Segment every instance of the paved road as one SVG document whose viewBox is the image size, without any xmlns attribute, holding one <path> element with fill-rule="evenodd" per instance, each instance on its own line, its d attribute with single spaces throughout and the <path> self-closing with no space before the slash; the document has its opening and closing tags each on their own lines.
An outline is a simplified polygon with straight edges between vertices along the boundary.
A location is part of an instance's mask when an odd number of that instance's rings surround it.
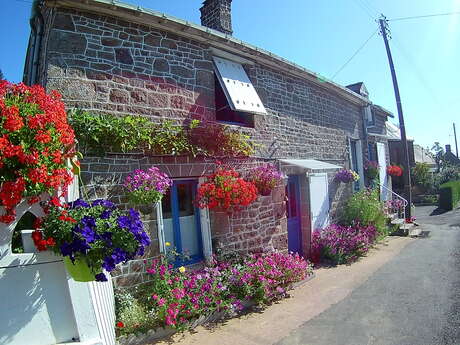
<svg viewBox="0 0 460 345">
<path fill-rule="evenodd" d="M 417 219 L 428 236 L 417 240 L 410 244 L 398 255 L 381 268 L 348 297 L 304 324 L 277 344 L 281 345 L 292 345 L 296 344 L 309 345 L 460 345 L 460 210 L 439 214 L 433 213 L 434 207 L 421 207 L 416 210 Z"/>
</svg>

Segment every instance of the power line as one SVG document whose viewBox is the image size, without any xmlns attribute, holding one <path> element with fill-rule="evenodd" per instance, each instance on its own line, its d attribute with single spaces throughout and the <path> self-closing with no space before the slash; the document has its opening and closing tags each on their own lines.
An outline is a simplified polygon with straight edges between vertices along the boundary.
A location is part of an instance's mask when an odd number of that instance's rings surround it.
<svg viewBox="0 0 460 345">
<path fill-rule="evenodd" d="M 367 44 L 379 30 L 377 28 L 367 39 L 356 51 L 342 66 L 332 77 L 331 79 L 333 80 L 353 59 Z"/>
<path fill-rule="evenodd" d="M 368 8 L 366 7 L 365 6 L 360 0 L 355 0 L 356 4 L 372 19 L 374 19 L 373 15 L 372 14 Z"/>
<path fill-rule="evenodd" d="M 390 21 L 398 21 L 415 19 L 424 18 L 435 17 L 452 15 L 456 15 L 460 14 L 460 11 L 455 11 L 457 12 L 450 12 L 434 14 L 423 15 L 417 16 L 403 17 L 391 19 L 388 20 Z"/>
</svg>

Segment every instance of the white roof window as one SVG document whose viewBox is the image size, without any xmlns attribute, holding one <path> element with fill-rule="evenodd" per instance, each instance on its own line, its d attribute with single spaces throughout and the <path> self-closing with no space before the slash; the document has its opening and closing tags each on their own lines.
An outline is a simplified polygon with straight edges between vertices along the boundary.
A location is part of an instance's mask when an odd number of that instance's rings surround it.
<svg viewBox="0 0 460 345">
<path fill-rule="evenodd" d="M 266 110 L 261 101 L 255 89 L 241 64 L 222 58 L 213 56 L 216 69 L 216 74 L 220 84 L 226 96 L 230 108 L 235 111 L 260 114 L 267 114 Z"/>
</svg>

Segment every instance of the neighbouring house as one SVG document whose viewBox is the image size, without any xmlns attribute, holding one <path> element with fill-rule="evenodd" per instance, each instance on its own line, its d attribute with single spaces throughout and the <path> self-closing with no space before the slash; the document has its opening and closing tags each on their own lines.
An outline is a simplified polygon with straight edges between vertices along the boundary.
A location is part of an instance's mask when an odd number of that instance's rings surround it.
<svg viewBox="0 0 460 345">
<path fill-rule="evenodd" d="M 277 186 L 270 196 L 263 196 L 241 212 L 230 214 L 200 210 L 193 203 L 197 187 L 203 180 L 203 176 L 215 167 L 215 162 L 207 158 L 187 156 L 155 156 L 137 152 L 127 154 L 107 152 L 101 155 L 86 155 L 82 162 L 82 178 L 91 197 L 109 197 L 121 203 L 126 203 L 121 186 L 124 177 L 135 169 L 156 166 L 174 179 L 174 185 L 161 204 L 146 211 L 144 217 L 153 241 L 145 257 L 153 257 L 167 250 L 165 243 L 169 242 L 183 252 L 187 251 L 193 263 L 206 259 L 218 249 L 243 253 L 277 250 L 297 252 L 309 257 L 311 231 L 324 226 L 336 218 L 344 201 L 356 190 L 364 188 L 363 156 L 378 160 L 384 169 L 389 162 L 385 122 L 390 113 L 372 103 L 366 93 L 341 86 L 269 52 L 232 37 L 231 14 L 231 0 L 205 0 L 201 9 L 202 25 L 198 25 L 157 12 L 118 2 L 103 0 L 35 0 L 30 41 L 25 70 L 25 83 L 41 83 L 49 90 L 56 89 L 61 93 L 68 108 L 79 108 L 96 113 L 133 114 L 145 116 L 157 122 L 167 119 L 182 123 L 193 118 L 225 124 L 247 133 L 258 146 L 256 155 L 235 164 L 241 172 L 265 162 L 274 162 L 287 177 L 284 185 Z M 144 260 L 135 260 L 113 276 L 117 286 L 143 281 Z M 353 186 L 334 182 L 334 173 L 342 167 L 353 168 L 363 177 Z"/>
<path fill-rule="evenodd" d="M 391 122 L 387 122 L 386 125 L 388 136 L 388 141 L 390 153 L 390 160 L 392 164 L 403 165 L 404 155 L 403 151 L 403 147 L 401 139 L 400 128 Z M 415 161 L 414 144 L 414 139 L 411 137 L 407 137 L 407 143 L 409 158 L 409 166 L 411 167 L 415 166 L 416 160 Z"/>
<path fill-rule="evenodd" d="M 451 165 L 460 166 L 460 159 L 453 153 L 451 149 L 451 145 L 446 145 L 445 148 L 445 153 L 443 157 L 443 161 L 446 162 Z"/>
<path fill-rule="evenodd" d="M 390 152 L 387 128 L 388 117 L 394 118 L 392 113 L 380 106 L 373 104 L 369 104 L 364 107 L 364 143 L 365 157 L 370 161 L 378 162 L 379 166 L 379 181 L 381 194 L 381 198 L 385 200 L 390 199 L 389 190 L 391 187 L 391 180 L 387 175 L 386 167 L 390 162 Z M 364 83 L 360 82 L 346 86 L 351 90 L 368 99 L 369 97 L 369 93 Z"/>
<path fill-rule="evenodd" d="M 424 163 L 428 165 L 431 173 L 432 173 L 436 172 L 437 166 L 436 167 L 436 162 L 429 150 L 417 144 L 413 144 L 414 150 L 414 157 L 415 163 Z"/>
</svg>

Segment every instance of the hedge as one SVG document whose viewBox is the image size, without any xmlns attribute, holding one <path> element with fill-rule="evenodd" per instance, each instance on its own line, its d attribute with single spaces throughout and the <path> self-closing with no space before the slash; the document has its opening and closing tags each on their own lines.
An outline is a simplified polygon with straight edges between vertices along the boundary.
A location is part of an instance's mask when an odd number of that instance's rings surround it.
<svg viewBox="0 0 460 345">
<path fill-rule="evenodd" d="M 439 207 L 445 210 L 453 210 L 460 201 L 460 181 L 451 181 L 446 183 L 445 183 L 440 186 L 440 190 Z"/>
</svg>

